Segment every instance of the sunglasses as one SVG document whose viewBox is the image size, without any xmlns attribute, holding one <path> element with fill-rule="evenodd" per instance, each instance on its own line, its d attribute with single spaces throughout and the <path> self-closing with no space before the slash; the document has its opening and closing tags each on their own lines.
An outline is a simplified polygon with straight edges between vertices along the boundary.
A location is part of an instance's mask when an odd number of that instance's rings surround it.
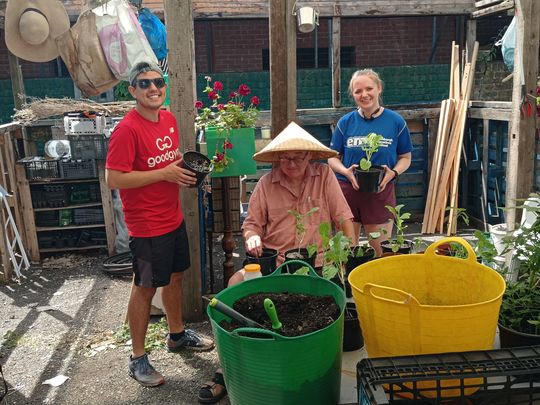
<svg viewBox="0 0 540 405">
<path fill-rule="evenodd" d="M 159 89 L 165 87 L 166 84 L 164 78 L 156 78 L 152 79 L 140 79 L 136 81 L 136 85 L 141 89 L 147 89 L 149 88 L 151 83 L 153 83 L 155 87 Z"/>
</svg>

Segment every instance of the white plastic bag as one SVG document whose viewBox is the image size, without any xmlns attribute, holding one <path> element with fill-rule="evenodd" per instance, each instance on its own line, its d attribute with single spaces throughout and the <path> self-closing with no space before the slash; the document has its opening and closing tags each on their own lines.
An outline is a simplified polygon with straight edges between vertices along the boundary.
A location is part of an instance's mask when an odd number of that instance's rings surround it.
<svg viewBox="0 0 540 405">
<path fill-rule="evenodd" d="M 139 62 L 146 61 L 157 63 L 157 59 L 143 31 L 133 10 L 126 0 L 111 0 L 106 3 L 92 10 L 96 15 L 96 27 L 100 43 L 108 63 L 111 70 L 118 79 L 128 81 L 131 68 Z"/>
<path fill-rule="evenodd" d="M 501 50 L 504 62 L 508 69 L 511 71 L 513 70 L 514 62 L 514 53 L 516 42 L 516 17 L 514 17 L 511 22 L 500 41 L 495 44 L 497 45 L 501 45 Z"/>
</svg>

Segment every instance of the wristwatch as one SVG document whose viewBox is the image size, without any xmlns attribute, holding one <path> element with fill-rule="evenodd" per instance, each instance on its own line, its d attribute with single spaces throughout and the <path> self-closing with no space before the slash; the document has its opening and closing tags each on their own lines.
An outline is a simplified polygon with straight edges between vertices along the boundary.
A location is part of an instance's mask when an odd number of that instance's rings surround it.
<svg viewBox="0 0 540 405">
<path fill-rule="evenodd" d="M 393 169 L 390 169 L 394 172 L 395 176 L 393 180 L 393 181 L 397 181 L 397 180 L 399 176 L 399 172 L 398 174 L 397 170 Z"/>
</svg>

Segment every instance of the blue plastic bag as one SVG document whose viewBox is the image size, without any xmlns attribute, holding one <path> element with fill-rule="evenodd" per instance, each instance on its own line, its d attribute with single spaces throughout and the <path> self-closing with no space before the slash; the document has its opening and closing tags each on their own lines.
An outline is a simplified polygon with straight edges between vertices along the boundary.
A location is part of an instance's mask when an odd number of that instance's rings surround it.
<svg viewBox="0 0 540 405">
<path fill-rule="evenodd" d="M 141 26 L 148 41 L 158 60 L 164 59 L 167 55 L 168 51 L 166 43 L 166 26 L 147 8 L 141 8 L 138 19 Z"/>
</svg>

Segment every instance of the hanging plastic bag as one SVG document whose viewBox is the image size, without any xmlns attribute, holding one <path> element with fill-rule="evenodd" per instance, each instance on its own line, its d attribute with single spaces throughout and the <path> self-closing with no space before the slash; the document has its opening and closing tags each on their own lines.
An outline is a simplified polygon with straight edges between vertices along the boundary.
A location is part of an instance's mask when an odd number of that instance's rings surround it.
<svg viewBox="0 0 540 405">
<path fill-rule="evenodd" d="M 139 62 L 144 61 L 149 61 L 157 63 L 157 59 L 141 27 L 133 10 L 125 0 L 112 0 L 92 10 L 96 15 L 96 26 L 100 43 L 108 63 L 111 70 L 118 79 L 128 81 L 131 68 Z"/>
<path fill-rule="evenodd" d="M 56 38 L 56 41 L 59 53 L 67 68 L 74 82 L 84 95 L 88 97 L 99 95 L 118 84 L 118 80 L 110 69 L 100 44 L 96 30 L 95 14 L 88 10 L 80 15 L 76 23 L 68 31 Z"/>
<path fill-rule="evenodd" d="M 139 22 L 148 41 L 158 60 L 164 59 L 167 55 L 168 51 L 166 41 L 166 26 L 160 21 L 158 17 L 151 12 L 148 8 L 142 8 L 139 13 Z"/>
<path fill-rule="evenodd" d="M 511 71 L 513 71 L 514 61 L 514 53 L 516 42 L 516 17 L 514 17 L 511 22 L 500 41 L 497 42 L 496 45 L 501 45 L 501 50 L 504 62 L 507 68 Z"/>
</svg>

